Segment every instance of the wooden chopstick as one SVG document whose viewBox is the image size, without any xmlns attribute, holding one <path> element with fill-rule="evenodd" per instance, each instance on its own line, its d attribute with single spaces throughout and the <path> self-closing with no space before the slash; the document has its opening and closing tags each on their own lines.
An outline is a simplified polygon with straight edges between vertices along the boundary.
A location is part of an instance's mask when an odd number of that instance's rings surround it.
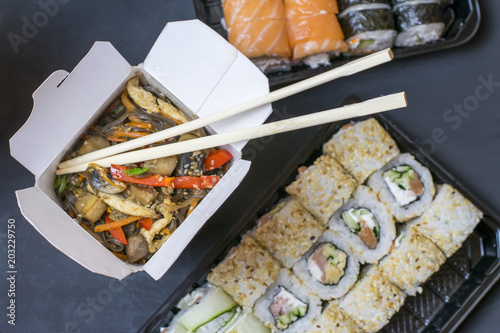
<svg viewBox="0 0 500 333">
<path fill-rule="evenodd" d="M 179 135 L 193 131 L 219 121 L 239 114 L 287 97 L 336 79 L 354 74 L 387 62 L 393 59 L 393 53 L 389 48 L 358 59 L 339 67 L 272 92 L 260 97 L 227 109 L 223 111 L 176 126 L 139 138 L 125 142 L 92 152 L 60 163 L 57 168 L 62 169 L 94 160 L 102 159 L 106 157 L 135 149 Z"/>
<path fill-rule="evenodd" d="M 376 98 L 367 101 L 338 108 L 302 116 L 226 133 L 213 135 L 191 140 L 150 148 L 125 153 L 113 156 L 92 162 L 100 165 L 104 167 L 109 167 L 113 164 L 126 164 L 140 162 L 168 156 L 176 155 L 197 150 L 205 149 L 232 143 L 285 132 L 332 122 L 386 111 L 404 107 L 407 105 L 405 94 L 406 93 L 403 92 Z M 84 171 L 87 167 L 89 163 L 84 163 L 55 171 L 57 175 Z"/>
</svg>

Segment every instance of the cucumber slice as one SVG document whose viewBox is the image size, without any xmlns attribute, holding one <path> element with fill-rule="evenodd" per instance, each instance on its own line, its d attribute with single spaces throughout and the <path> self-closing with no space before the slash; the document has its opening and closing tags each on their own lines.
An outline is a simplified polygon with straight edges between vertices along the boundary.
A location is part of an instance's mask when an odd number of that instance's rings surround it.
<svg viewBox="0 0 500 333">
<path fill-rule="evenodd" d="M 244 309 L 240 314 L 225 327 L 221 331 L 221 333 L 271 333 L 270 329 L 265 326 L 252 312 L 250 309 Z"/>
<path fill-rule="evenodd" d="M 398 172 L 394 170 L 390 169 L 383 174 L 383 178 L 388 178 L 391 180 L 389 181 L 395 182 L 393 181 L 401 177 L 401 173 Z"/>
<path fill-rule="evenodd" d="M 370 46 L 375 43 L 375 40 L 373 39 L 365 39 L 360 41 L 357 47 L 359 49 L 364 49 Z"/>
<path fill-rule="evenodd" d="M 238 305 L 220 288 L 212 287 L 207 293 L 200 301 L 200 302 L 192 307 L 179 317 L 179 322 L 188 330 L 194 331 L 201 326 L 213 320 L 223 314 L 230 311 Z"/>
<path fill-rule="evenodd" d="M 412 170 L 412 168 L 410 166 L 406 165 L 403 165 L 395 167 L 395 171 L 400 172 L 398 173 L 403 173 L 407 171 Z"/>
<path fill-rule="evenodd" d="M 299 312 L 299 316 L 302 317 L 304 317 L 306 315 L 307 311 L 307 306 L 299 306 L 298 308 Z"/>
<path fill-rule="evenodd" d="M 349 211 L 344 211 L 342 214 L 342 219 L 343 219 L 345 223 L 352 232 L 356 234 L 359 233 L 359 232 L 361 228 L 359 224 L 353 217 Z"/>
<path fill-rule="evenodd" d="M 279 317 L 278 316 L 278 321 L 283 325 L 289 325 L 292 321 L 292 320 L 290 315 L 283 315 Z"/>
</svg>

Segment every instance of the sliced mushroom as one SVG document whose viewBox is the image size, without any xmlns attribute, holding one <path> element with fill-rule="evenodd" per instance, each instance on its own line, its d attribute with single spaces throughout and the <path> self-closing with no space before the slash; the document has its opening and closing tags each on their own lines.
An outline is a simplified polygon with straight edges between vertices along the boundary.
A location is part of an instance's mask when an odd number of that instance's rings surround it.
<svg viewBox="0 0 500 333">
<path fill-rule="evenodd" d="M 133 263 L 145 257 L 148 253 L 148 243 L 142 235 L 138 233 L 135 233 L 129 237 L 128 237 L 127 241 L 126 250 L 127 258 L 128 262 Z"/>
<path fill-rule="evenodd" d="M 177 176 L 201 176 L 203 173 L 203 162 L 207 154 L 203 151 L 195 151 L 193 152 L 185 153 L 181 155 L 179 165 L 177 169 Z M 180 142 L 195 139 L 199 137 L 192 133 L 187 133 L 182 135 L 181 135 L 178 141 Z"/>
<path fill-rule="evenodd" d="M 157 213 L 153 210 L 145 207 L 131 200 L 120 197 L 116 195 L 111 195 L 107 194 L 99 193 L 99 198 L 103 201 L 113 209 L 115 209 L 123 213 L 131 216 L 150 217 L 155 217 Z"/>
<path fill-rule="evenodd" d="M 126 191 L 127 195 L 129 199 L 134 200 L 145 206 L 151 204 L 158 195 L 158 193 L 153 187 L 149 187 L 141 186 L 133 184 L 129 184 Z"/>
<path fill-rule="evenodd" d="M 95 223 L 103 215 L 107 208 L 107 205 L 96 196 L 90 193 L 85 192 L 81 191 L 81 196 L 76 200 L 75 204 L 75 208 L 77 212 L 81 214 L 87 220 L 92 223 Z"/>
<path fill-rule="evenodd" d="M 103 137 L 98 135 L 92 135 L 86 140 L 84 142 L 80 148 L 78 149 L 77 154 L 79 156 L 110 146 L 110 142 Z"/>
<path fill-rule="evenodd" d="M 95 193 L 102 192 L 108 194 L 114 194 L 122 192 L 127 188 L 127 184 L 123 182 L 110 178 L 106 169 L 94 163 L 90 163 L 86 170 L 86 177 L 90 185 Z"/>
<path fill-rule="evenodd" d="M 123 244 L 114 238 L 109 232 L 110 231 L 103 231 L 102 233 L 101 231 L 101 236 L 104 242 L 105 246 L 109 249 L 114 252 L 122 252 L 125 248 L 125 244 Z"/>
<path fill-rule="evenodd" d="M 171 176 L 175 169 L 177 165 L 178 161 L 177 156 L 170 156 L 151 160 L 144 162 L 143 167 L 150 167 L 150 172 L 156 174 L 164 176 Z"/>
</svg>

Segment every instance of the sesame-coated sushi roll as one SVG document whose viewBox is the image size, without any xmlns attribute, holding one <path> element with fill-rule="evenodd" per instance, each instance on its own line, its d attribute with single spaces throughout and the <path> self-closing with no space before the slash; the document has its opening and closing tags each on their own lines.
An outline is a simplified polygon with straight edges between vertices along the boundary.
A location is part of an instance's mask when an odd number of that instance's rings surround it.
<svg viewBox="0 0 500 333">
<path fill-rule="evenodd" d="M 398 222 L 404 222 L 418 216 L 422 215 L 429 206 L 434 196 L 435 192 L 434 184 L 429 170 L 416 161 L 411 154 L 405 153 L 394 159 L 372 175 L 368 180 L 368 185 L 373 191 L 377 193 L 378 199 L 384 203 Z"/>
<path fill-rule="evenodd" d="M 351 290 L 350 292 L 341 299 L 339 304 L 340 308 L 356 322 L 358 326 L 366 332 L 377 332 L 388 323 L 390 318 L 398 311 L 405 301 L 406 294 L 386 279 L 382 274 L 377 266 L 372 265 L 363 269 L 360 275 L 360 279 Z"/>
<path fill-rule="evenodd" d="M 394 242 L 394 246 L 389 255 L 382 259 L 379 264 L 380 269 L 386 278 L 409 295 L 416 295 L 421 285 L 433 274 L 437 272 L 446 259 L 444 255 L 435 244 L 425 237 L 418 233 L 417 229 L 406 226 L 401 231 Z"/>
<path fill-rule="evenodd" d="M 240 244 L 229 251 L 224 260 L 216 266 L 208 276 L 207 280 L 214 285 L 221 287 L 227 293 L 241 306 L 252 307 L 254 303 L 266 290 L 275 279 L 278 274 L 280 267 L 279 263 L 265 250 L 260 247 L 250 236 L 244 236 Z"/>
<path fill-rule="evenodd" d="M 375 171 L 382 167 L 391 160 L 400 154 L 397 144 L 385 129 L 373 118 L 370 119 L 352 124 L 345 125 L 327 142 L 323 145 L 323 152 L 331 155 L 337 159 L 351 175 L 355 177 L 360 185 Z"/>
<path fill-rule="evenodd" d="M 337 301 L 331 301 L 327 306 L 323 312 L 314 322 L 307 332 L 308 333 L 361 333 L 363 332 L 355 323 L 339 306 Z"/>
<path fill-rule="evenodd" d="M 447 184 L 438 187 L 438 191 L 435 198 L 430 206 L 421 217 L 412 222 L 412 226 L 438 246 L 444 253 L 448 257 L 454 254 L 461 246 L 466 239 L 473 231 L 482 218 L 483 214 L 479 209 L 455 189 Z"/>
<path fill-rule="evenodd" d="M 359 272 L 359 262 L 349 250 L 345 240 L 339 237 L 327 229 L 318 241 L 301 259 L 293 268 L 294 272 L 310 290 L 325 300 L 342 297 L 352 286 L 356 282 Z"/>
<path fill-rule="evenodd" d="M 313 244 L 320 236 L 325 227 L 316 221 L 314 217 L 294 199 L 290 197 L 281 202 L 273 209 L 259 220 L 256 229 L 250 234 L 259 244 L 267 250 L 286 267 L 290 268 Z"/>
<path fill-rule="evenodd" d="M 323 225 L 327 224 L 332 214 L 344 204 L 348 199 L 357 186 L 356 180 L 345 171 L 341 164 L 332 157 L 327 155 L 322 155 L 298 177 L 299 178 L 287 187 L 286 191 L 293 196 L 320 221 Z"/>
<path fill-rule="evenodd" d="M 361 263 L 374 263 L 388 253 L 396 234 L 395 228 L 395 224 L 385 205 L 378 201 L 376 196 L 367 186 L 360 186 L 354 193 L 352 198 L 333 215 L 329 224 L 329 228 L 340 237 L 345 239 L 350 252 L 354 254 Z"/>
<path fill-rule="evenodd" d="M 311 325 L 313 321 L 321 312 L 321 300 L 314 294 L 309 291 L 305 285 L 287 269 L 281 269 L 276 279 L 263 296 L 256 301 L 254 309 L 255 315 L 263 321 L 266 326 L 272 328 L 273 332 L 294 332 L 301 333 L 306 331 Z"/>
</svg>

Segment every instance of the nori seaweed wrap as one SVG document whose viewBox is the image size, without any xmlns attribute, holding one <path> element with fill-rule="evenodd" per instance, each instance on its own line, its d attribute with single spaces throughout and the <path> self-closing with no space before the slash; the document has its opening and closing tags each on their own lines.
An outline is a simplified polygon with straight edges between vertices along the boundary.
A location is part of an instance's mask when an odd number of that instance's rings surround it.
<svg viewBox="0 0 500 333">
<path fill-rule="evenodd" d="M 377 3 L 375 4 L 359 5 L 351 7 L 338 15 L 339 21 L 346 37 L 346 41 L 352 53 L 368 53 L 392 47 L 395 38 L 397 33 L 395 27 L 393 16 L 390 5 Z"/>
<path fill-rule="evenodd" d="M 400 3 L 393 8 L 396 19 L 397 27 L 400 32 L 396 38 L 395 46 L 413 46 L 435 41 L 441 38 L 445 25 L 442 19 L 442 15 L 439 1 L 431 2 L 423 0 L 424 1 L 415 1 L 407 3 Z"/>
<path fill-rule="evenodd" d="M 389 0 L 338 0 L 339 13 L 341 13 L 348 8 L 351 7 L 358 5 L 375 4 L 384 4 L 388 5 L 389 4 Z"/>
</svg>

